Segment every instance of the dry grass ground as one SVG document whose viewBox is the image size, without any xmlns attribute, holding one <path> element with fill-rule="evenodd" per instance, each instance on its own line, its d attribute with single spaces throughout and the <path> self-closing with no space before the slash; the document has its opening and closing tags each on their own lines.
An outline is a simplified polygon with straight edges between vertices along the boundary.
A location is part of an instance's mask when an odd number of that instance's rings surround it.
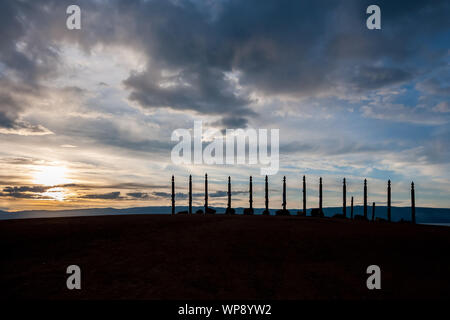
<svg viewBox="0 0 450 320">
<path fill-rule="evenodd" d="M 133 215 L 123 216 L 35 219 L 0 221 L 0 298 L 79 299 L 308 299 L 425 298 L 450 298 L 450 228 L 419 225 L 358 222 L 346 220 L 264 216 L 225 216 L 221 215 L 201 216 Z M 69 291 L 66 287 L 66 267 L 73 264 L 80 265 L 82 272 L 82 289 Z M 372 264 L 380 265 L 382 271 L 381 290 L 369 291 L 366 287 L 366 267 Z"/>
</svg>

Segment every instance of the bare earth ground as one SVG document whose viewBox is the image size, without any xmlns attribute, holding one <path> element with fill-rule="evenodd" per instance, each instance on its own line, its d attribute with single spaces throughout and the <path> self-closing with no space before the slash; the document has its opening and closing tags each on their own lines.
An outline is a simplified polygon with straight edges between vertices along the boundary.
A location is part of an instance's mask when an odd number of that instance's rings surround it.
<svg viewBox="0 0 450 320">
<path fill-rule="evenodd" d="M 200 216 L 132 215 L 92 217 L 37 219 L 0 221 L 0 298 L 77 299 L 302 299 L 430 298 L 450 298 L 450 227 L 377 223 L 296 217 L 252 216 Z M 82 290 L 68 290 L 66 286 L 66 267 L 73 264 L 80 265 L 82 272 Z M 366 267 L 372 264 L 380 265 L 382 274 L 382 289 L 369 291 L 366 286 Z"/>
</svg>

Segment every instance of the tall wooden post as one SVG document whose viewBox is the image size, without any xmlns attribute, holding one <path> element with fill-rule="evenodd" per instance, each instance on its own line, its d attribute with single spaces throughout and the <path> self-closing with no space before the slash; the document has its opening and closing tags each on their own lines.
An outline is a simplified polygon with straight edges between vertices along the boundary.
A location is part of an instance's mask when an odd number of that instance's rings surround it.
<svg viewBox="0 0 450 320">
<path fill-rule="evenodd" d="M 353 205 L 354 201 L 353 200 L 353 195 L 351 198 L 351 219 L 353 219 L 353 216 L 354 212 Z"/>
<path fill-rule="evenodd" d="M 189 214 L 192 214 L 192 175 L 190 175 L 189 178 Z"/>
<path fill-rule="evenodd" d="M 391 180 L 388 180 L 387 197 L 387 218 L 390 223 L 391 221 Z"/>
<path fill-rule="evenodd" d="M 303 179 L 303 193 L 302 191 L 303 195 L 303 214 L 306 215 L 306 178 L 304 174 Z"/>
<path fill-rule="evenodd" d="M 268 181 L 268 177 L 266 174 L 265 179 L 265 209 L 268 215 L 269 211 L 269 198 Z"/>
<path fill-rule="evenodd" d="M 346 180 L 344 177 L 343 182 L 343 215 L 345 219 L 346 217 Z"/>
<path fill-rule="evenodd" d="M 322 200 L 323 202 L 322 195 L 323 195 L 322 192 L 322 177 L 320 177 L 319 184 L 319 213 L 322 214 L 323 212 L 322 207 L 323 209 L 322 204 Z"/>
<path fill-rule="evenodd" d="M 373 202 L 372 209 L 372 221 L 376 220 L 375 219 L 375 202 Z"/>
<path fill-rule="evenodd" d="M 412 218 L 411 220 L 414 225 L 416 223 L 415 206 L 415 195 L 414 182 L 412 182 L 411 185 L 411 212 Z"/>
<path fill-rule="evenodd" d="M 205 212 L 203 213 L 207 214 L 208 206 L 208 178 L 206 173 L 205 176 L 205 201 L 204 206 Z"/>
<path fill-rule="evenodd" d="M 364 218 L 367 219 L 367 179 L 365 179 L 364 182 Z"/>
<path fill-rule="evenodd" d="M 227 213 L 230 209 L 231 211 L 231 178 L 229 175 L 228 180 L 228 189 L 227 196 L 228 194 L 227 210 L 228 208 Z"/>
<path fill-rule="evenodd" d="M 284 175 L 283 182 L 283 204 L 282 202 L 283 211 L 287 210 L 286 209 L 286 178 Z"/>
<path fill-rule="evenodd" d="M 250 210 L 253 210 L 253 203 L 252 186 L 252 176 L 250 176 L 249 187 L 249 206 Z"/>
<path fill-rule="evenodd" d="M 172 175 L 172 193 L 171 197 L 172 209 L 172 215 L 176 214 L 175 213 L 175 186 L 174 175 Z"/>
</svg>

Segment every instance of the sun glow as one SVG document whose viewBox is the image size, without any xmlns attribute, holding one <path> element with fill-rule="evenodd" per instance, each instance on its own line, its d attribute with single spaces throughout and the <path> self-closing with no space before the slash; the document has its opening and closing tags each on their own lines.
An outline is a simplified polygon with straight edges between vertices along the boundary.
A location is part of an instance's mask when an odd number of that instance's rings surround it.
<svg viewBox="0 0 450 320">
<path fill-rule="evenodd" d="M 67 178 L 67 168 L 63 166 L 39 166 L 33 174 L 33 182 L 36 184 L 48 186 L 55 186 L 69 183 L 72 181 Z"/>
<path fill-rule="evenodd" d="M 54 200 L 60 201 L 64 201 L 67 195 L 64 188 L 56 187 L 58 188 L 52 188 L 43 193 L 42 196 L 47 197 Z"/>
</svg>

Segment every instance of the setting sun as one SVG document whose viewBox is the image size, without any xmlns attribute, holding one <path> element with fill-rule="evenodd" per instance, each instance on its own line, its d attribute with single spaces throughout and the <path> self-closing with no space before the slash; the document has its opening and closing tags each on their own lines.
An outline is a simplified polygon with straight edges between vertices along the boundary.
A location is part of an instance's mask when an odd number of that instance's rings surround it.
<svg viewBox="0 0 450 320">
<path fill-rule="evenodd" d="M 36 171 L 33 175 L 33 183 L 37 184 L 49 186 L 54 186 L 68 183 L 72 182 L 67 177 L 67 168 L 63 166 L 41 166 L 37 168 L 36 167 Z"/>
</svg>

